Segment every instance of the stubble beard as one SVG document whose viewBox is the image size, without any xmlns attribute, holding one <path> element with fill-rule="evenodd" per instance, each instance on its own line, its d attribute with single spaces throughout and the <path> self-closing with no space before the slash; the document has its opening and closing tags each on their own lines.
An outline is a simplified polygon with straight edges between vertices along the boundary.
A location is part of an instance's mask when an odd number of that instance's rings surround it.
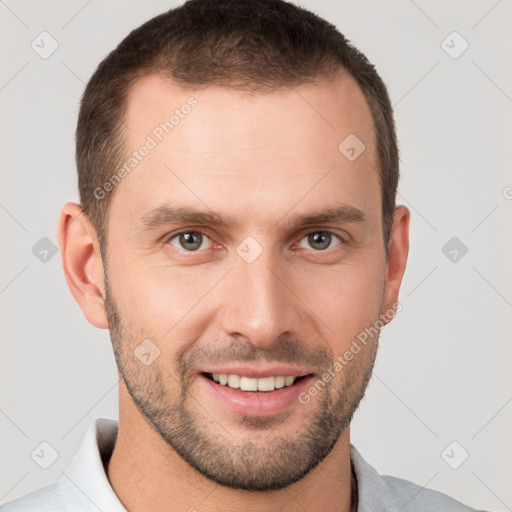
<svg viewBox="0 0 512 512">
<path fill-rule="evenodd" d="M 186 354 L 178 362 L 176 371 L 167 370 L 160 365 L 158 359 L 149 366 L 144 366 L 133 354 L 139 342 L 125 328 L 117 307 L 109 292 L 107 275 L 105 271 L 106 310 L 117 367 L 135 405 L 148 423 L 174 451 L 193 468 L 207 478 L 225 487 L 249 491 L 267 491 L 281 489 L 298 481 L 320 464 L 331 451 L 342 433 L 349 425 L 365 393 L 372 371 L 377 351 L 378 339 L 369 344 L 342 370 L 337 388 L 327 384 L 307 405 L 297 404 L 296 411 L 304 417 L 296 429 L 282 428 L 282 423 L 288 420 L 277 417 L 241 416 L 236 429 L 222 423 L 212 415 L 193 392 L 194 376 L 185 370 L 190 364 Z M 332 367 L 334 357 L 324 349 L 318 351 L 317 358 L 324 368 Z M 167 384 L 173 382 L 177 391 L 169 392 Z M 294 344 L 284 342 L 290 351 L 297 350 Z M 154 342 L 160 347 L 166 343 Z"/>
</svg>

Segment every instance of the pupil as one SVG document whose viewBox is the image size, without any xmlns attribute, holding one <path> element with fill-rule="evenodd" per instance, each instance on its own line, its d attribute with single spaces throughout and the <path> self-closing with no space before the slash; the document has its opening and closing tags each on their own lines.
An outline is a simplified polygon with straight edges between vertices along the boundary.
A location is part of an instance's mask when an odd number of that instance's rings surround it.
<svg viewBox="0 0 512 512">
<path fill-rule="evenodd" d="M 313 246 L 313 244 L 317 244 L 321 245 L 316 247 L 322 250 L 328 247 L 330 243 L 330 233 L 320 232 L 317 233 L 312 234 L 314 235 L 310 235 L 310 242 Z"/>
<path fill-rule="evenodd" d="M 189 233 L 185 233 L 181 235 L 181 241 L 182 245 L 188 245 L 190 246 L 186 249 L 197 249 L 201 244 L 201 240 L 194 234 Z M 194 243 L 194 238 L 198 239 Z"/>
</svg>

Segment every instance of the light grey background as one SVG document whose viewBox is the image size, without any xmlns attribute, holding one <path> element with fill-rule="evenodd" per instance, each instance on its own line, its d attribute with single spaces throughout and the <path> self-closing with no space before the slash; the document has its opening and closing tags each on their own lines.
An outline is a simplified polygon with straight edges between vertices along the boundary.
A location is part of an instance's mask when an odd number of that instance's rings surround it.
<svg viewBox="0 0 512 512">
<path fill-rule="evenodd" d="M 450 1 L 362 1 L 308 0 L 301 3 L 332 22 L 370 58 L 387 84 L 395 109 L 401 152 L 402 177 L 397 201 L 412 209 L 411 252 L 401 294 L 403 310 L 383 332 L 374 377 L 352 427 L 352 442 L 380 473 L 396 475 L 450 494 L 475 508 L 512 511 L 512 401 L 511 288 L 512 138 L 512 0 Z M 108 333 L 88 324 L 68 290 L 58 253 L 43 263 L 31 250 L 45 236 L 55 244 L 59 210 L 67 200 L 78 201 L 74 157 L 74 132 L 79 99 L 85 84 L 102 58 L 132 29 L 176 3 L 102 0 L 44 1 L 0 0 L 1 61 L 0 94 L 3 116 L 0 133 L 2 182 L 0 201 L 1 240 L 3 245 L 0 296 L 2 321 L 0 426 L 1 430 L 0 503 L 11 500 L 58 479 L 79 446 L 87 426 L 97 417 L 117 417 L 117 376 Z M 45 440 L 60 454 L 48 469 L 39 468 L 30 455 Z M 30 46 L 46 30 L 60 45 L 48 59 L 41 58 Z M 466 449 L 470 457 L 457 469 L 452 469 L 440 455 L 453 440 L 460 444 L 447 454 L 452 465 Z M 464 257 L 460 251 L 445 256 L 441 249 L 454 236 L 469 248 Z M 457 59 L 449 56 L 462 50 L 464 42 L 452 34 L 456 30 L 470 46 Z"/>
</svg>

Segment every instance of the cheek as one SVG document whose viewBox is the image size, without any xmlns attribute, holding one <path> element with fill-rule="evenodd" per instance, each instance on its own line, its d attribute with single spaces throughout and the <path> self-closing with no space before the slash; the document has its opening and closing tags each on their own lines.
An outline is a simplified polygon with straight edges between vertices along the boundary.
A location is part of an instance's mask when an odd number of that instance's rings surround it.
<svg viewBox="0 0 512 512">
<path fill-rule="evenodd" d="M 148 266 L 146 262 L 133 258 L 118 259 L 112 278 L 115 300 L 123 316 L 123 320 L 138 337 L 146 337 L 164 342 L 171 340 L 178 350 L 180 345 L 179 338 L 191 340 L 196 333 L 191 331 L 200 327 L 200 314 L 208 300 L 208 292 L 223 275 L 214 269 L 201 272 L 191 267 L 173 268 L 169 266 Z"/>
<path fill-rule="evenodd" d="M 310 271 L 307 276 L 303 274 L 297 281 L 299 295 L 308 306 L 320 319 L 319 327 L 328 339 L 333 339 L 335 344 L 341 350 L 353 340 L 364 329 L 375 322 L 380 312 L 381 306 L 384 274 L 382 269 L 373 262 L 365 264 L 362 259 L 361 264 L 353 265 L 341 265 L 323 269 L 319 267 L 314 271 Z"/>
</svg>

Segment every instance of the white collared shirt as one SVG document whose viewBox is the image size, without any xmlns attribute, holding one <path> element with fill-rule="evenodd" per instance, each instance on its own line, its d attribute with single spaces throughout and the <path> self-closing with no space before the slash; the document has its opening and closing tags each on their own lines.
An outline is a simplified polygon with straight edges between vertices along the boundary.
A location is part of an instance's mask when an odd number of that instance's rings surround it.
<svg viewBox="0 0 512 512">
<path fill-rule="evenodd" d="M 118 422 L 111 419 L 99 418 L 89 426 L 80 448 L 58 481 L 20 498 L 0 506 L 0 512 L 127 512 L 111 486 L 103 465 L 110 458 L 117 438 Z M 364 460 L 355 447 L 351 445 L 351 460 L 357 477 L 359 502 L 357 512 L 429 512 L 433 511 L 454 512 L 476 512 L 470 508 L 442 493 L 424 488 L 406 480 L 390 476 L 382 476 Z"/>
</svg>

